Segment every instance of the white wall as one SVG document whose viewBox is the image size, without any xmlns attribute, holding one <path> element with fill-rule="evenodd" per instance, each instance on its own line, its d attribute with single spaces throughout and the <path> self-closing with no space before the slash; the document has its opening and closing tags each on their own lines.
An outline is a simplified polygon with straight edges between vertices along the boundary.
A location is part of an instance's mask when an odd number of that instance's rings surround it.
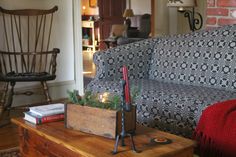
<svg viewBox="0 0 236 157">
<path fill-rule="evenodd" d="M 151 14 L 151 0 L 130 0 L 131 2 L 131 7 L 133 10 L 135 15 L 141 15 L 147 13 Z M 129 7 L 128 4 L 128 0 L 127 1 L 127 8 Z"/>
<path fill-rule="evenodd" d="M 78 16 L 75 17 L 81 18 L 80 17 L 80 0 L 0 0 L 0 5 L 7 9 L 24 9 L 28 8 L 37 9 L 49 9 L 56 5 L 57 5 L 59 9 L 57 13 L 55 14 L 54 19 L 54 28 L 52 33 L 51 44 L 60 49 L 60 53 L 57 59 L 57 73 L 56 71 L 57 76 L 55 81 L 52 81 L 48 84 L 51 86 L 50 91 L 51 94 L 54 99 L 60 97 L 66 97 L 66 90 L 69 88 L 80 88 L 80 91 L 82 91 L 83 84 L 82 65 L 82 50 L 77 48 L 76 53 L 77 57 L 81 57 L 76 59 L 78 63 L 76 64 L 82 66 L 79 68 L 75 67 L 74 38 L 74 28 L 73 17 L 74 19 L 73 12 L 74 11 L 73 4 L 75 2 L 77 2 L 78 8 L 77 7 L 78 12 Z M 32 84 L 26 83 L 28 84 L 18 83 L 18 88 L 23 89 L 31 88 Z M 80 44 L 78 39 L 81 34 L 77 32 L 77 36 L 78 36 L 76 44 Z M 81 27 L 80 19 L 77 22 L 77 27 Z M 74 84 L 78 82 L 81 82 L 76 86 Z M 80 71 L 75 72 L 75 68 Z M 34 88 L 37 85 L 33 84 Z M 81 31 L 78 28 L 77 31 Z M 79 78 L 75 78 L 76 75 Z"/>
</svg>

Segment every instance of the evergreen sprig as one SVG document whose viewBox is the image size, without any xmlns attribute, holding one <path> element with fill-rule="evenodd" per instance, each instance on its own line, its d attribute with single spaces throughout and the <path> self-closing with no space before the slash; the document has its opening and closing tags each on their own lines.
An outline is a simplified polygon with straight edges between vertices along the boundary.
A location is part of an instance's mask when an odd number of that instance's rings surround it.
<svg viewBox="0 0 236 157">
<path fill-rule="evenodd" d="M 68 96 L 69 101 L 76 104 L 79 103 L 78 95 L 78 91 L 76 90 L 71 91 L 67 90 L 68 95 L 69 97 Z"/>
<path fill-rule="evenodd" d="M 85 106 L 95 107 L 105 109 L 118 110 L 120 109 L 120 105 L 121 101 L 120 102 L 120 97 L 116 95 L 110 96 L 109 96 L 107 101 L 105 102 L 103 102 L 99 101 L 98 96 L 99 98 L 99 94 L 92 94 L 92 92 L 90 91 L 86 91 L 83 97 L 81 97 L 79 96 L 77 91 L 73 90 L 75 91 L 67 91 L 69 98 L 68 98 L 71 103 L 80 105 Z"/>
<path fill-rule="evenodd" d="M 78 91 L 76 90 L 70 91 L 68 90 L 67 92 L 69 97 L 68 98 L 68 99 L 71 103 L 76 104 L 83 106 L 97 107 L 98 108 L 116 110 L 120 110 L 121 104 L 121 97 L 117 95 L 114 95 L 110 94 L 107 98 L 106 102 L 101 102 L 99 99 L 99 93 L 95 94 L 94 94 L 90 91 L 86 91 L 83 97 L 79 96 Z M 136 98 L 139 94 L 140 90 L 141 89 L 135 86 L 131 88 L 131 92 L 132 104 Z"/>
</svg>

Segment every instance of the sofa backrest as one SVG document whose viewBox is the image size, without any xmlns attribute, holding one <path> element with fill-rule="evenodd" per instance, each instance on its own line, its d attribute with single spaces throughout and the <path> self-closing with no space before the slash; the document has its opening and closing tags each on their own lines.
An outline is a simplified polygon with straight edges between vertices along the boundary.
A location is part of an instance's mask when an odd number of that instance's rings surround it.
<svg viewBox="0 0 236 157">
<path fill-rule="evenodd" d="M 231 25 L 209 30 L 205 30 L 191 33 L 183 35 L 177 35 L 169 37 L 162 38 L 160 42 L 155 45 L 150 67 L 149 74 L 149 79 L 159 80 L 183 84 L 200 85 L 209 87 L 222 88 L 229 90 L 233 90 L 236 89 L 236 25 Z"/>
<path fill-rule="evenodd" d="M 96 66 L 96 74 L 95 79 L 110 81 L 119 80 L 123 77 L 122 72 L 122 68 L 125 64 L 128 68 L 129 79 L 146 79 L 149 77 L 148 74 L 151 58 L 152 52 L 154 51 L 153 48 L 155 44 L 159 39 L 158 39 L 151 38 L 147 39 L 132 43 L 119 46 L 102 51 L 98 51 L 93 55 L 93 59 Z"/>
</svg>

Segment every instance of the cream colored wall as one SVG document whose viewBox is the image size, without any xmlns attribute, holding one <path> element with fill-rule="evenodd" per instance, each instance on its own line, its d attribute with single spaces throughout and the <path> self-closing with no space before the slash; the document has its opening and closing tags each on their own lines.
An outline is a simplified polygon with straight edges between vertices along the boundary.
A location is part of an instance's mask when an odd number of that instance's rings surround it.
<svg viewBox="0 0 236 157">
<path fill-rule="evenodd" d="M 68 89 L 79 89 L 81 93 L 83 90 L 82 60 L 82 47 L 77 45 L 81 45 L 81 22 L 81 18 L 80 13 L 81 11 L 79 5 L 81 7 L 80 0 L 19 0 L 0 0 L 0 6 L 9 9 L 18 9 L 29 8 L 36 9 L 38 8 L 43 9 L 47 9 L 51 8 L 55 5 L 57 5 L 59 9 L 57 13 L 55 14 L 54 19 L 54 24 L 53 35 L 51 39 L 52 43 L 51 44 L 60 49 L 60 53 L 57 58 L 57 73 L 56 71 L 57 76 L 55 81 L 49 82 L 50 89 L 50 93 L 53 99 L 55 99 L 67 96 L 66 91 Z M 37 89 L 39 84 L 25 83 L 17 83 L 17 90 Z M 20 99 L 26 99 L 30 102 L 38 98 L 29 97 L 25 98 L 21 97 Z M 74 28 L 75 23 L 73 21 L 76 16 L 76 27 L 79 27 L 75 29 Z M 73 17 L 73 11 L 77 11 L 77 15 Z M 74 37 L 74 33 L 77 36 L 76 43 L 74 42 L 75 38 Z M 75 3 L 78 6 L 76 10 L 73 7 Z M 19 102 L 16 98 L 15 101 Z M 81 67 L 75 67 L 79 65 Z"/>
<path fill-rule="evenodd" d="M 154 36 L 159 36 L 168 35 L 169 33 L 169 11 L 167 7 L 167 4 L 168 0 L 155 0 L 155 10 L 154 21 L 155 19 L 154 23 L 155 27 L 154 25 Z"/>
<path fill-rule="evenodd" d="M 180 34 L 190 32 L 190 30 L 187 18 L 184 17 L 184 15 L 178 12 L 177 13 L 177 8 L 168 8 L 166 5 L 168 1 L 169 0 L 156 0 L 154 1 L 155 5 L 155 11 L 154 20 L 155 27 L 154 32 L 154 36 L 160 36 L 172 34 Z M 203 23 L 204 21 L 203 29 L 205 25 L 206 9 L 206 1 L 197 0 L 198 4 L 199 5 L 195 8 L 203 17 Z"/>
<path fill-rule="evenodd" d="M 168 8 L 169 10 L 169 34 L 171 35 L 172 34 L 176 34 L 178 30 L 176 29 L 178 29 L 177 24 L 178 26 L 178 18 L 177 9 L 175 8 Z"/>
<path fill-rule="evenodd" d="M 177 15 L 177 30 L 176 34 L 181 34 L 191 32 L 190 28 L 189 27 L 188 19 L 185 17 L 184 16 L 184 15 L 178 12 L 177 13 L 177 9 L 175 12 Z M 203 26 L 202 28 L 205 28 L 205 21 L 204 19 L 206 19 L 206 1 L 198 0 L 197 1 L 198 6 L 196 8 L 195 6 L 195 11 L 200 13 L 203 17 Z"/>
</svg>

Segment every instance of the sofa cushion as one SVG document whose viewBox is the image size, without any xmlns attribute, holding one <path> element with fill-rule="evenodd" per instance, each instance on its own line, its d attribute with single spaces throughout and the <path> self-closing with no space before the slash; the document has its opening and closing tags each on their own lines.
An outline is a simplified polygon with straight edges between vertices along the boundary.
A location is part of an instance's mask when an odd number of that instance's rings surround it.
<svg viewBox="0 0 236 157">
<path fill-rule="evenodd" d="M 233 25 L 215 29 L 206 31 L 206 30 L 183 35 L 178 35 L 161 39 L 160 43 L 156 44 L 154 51 L 152 55 L 151 66 L 149 72 L 149 78 L 161 81 L 165 81 L 169 82 L 187 84 L 218 88 L 230 90 L 236 89 L 236 25 Z"/>
<path fill-rule="evenodd" d="M 136 86 L 141 88 L 140 95 L 135 101 L 136 106 L 137 104 L 137 121 L 142 124 L 147 126 L 160 128 L 159 129 L 182 135 L 187 137 L 191 137 L 193 129 L 195 128 L 203 110 L 209 105 L 221 101 L 236 98 L 236 93 L 234 92 L 212 88 L 194 86 L 190 85 L 184 85 L 178 84 L 168 83 L 152 80 L 143 79 L 141 80 L 131 81 L 131 86 Z M 103 92 L 108 91 L 112 93 L 116 93 L 120 94 L 121 88 L 121 84 L 117 81 L 104 81 L 93 80 L 86 89 L 95 92 Z"/>
<path fill-rule="evenodd" d="M 191 85 L 184 85 L 171 83 L 167 83 L 153 80 L 140 80 L 132 83 L 137 86 L 141 86 L 141 93 L 140 97 L 136 100 L 137 110 L 137 121 L 147 126 L 159 128 L 159 129 L 182 135 L 187 137 L 191 137 L 193 129 L 195 128 L 198 121 L 201 115 L 203 110 L 209 105 L 213 104 L 220 101 L 236 98 L 236 92 L 229 91 L 212 88 L 195 86 Z"/>
</svg>

